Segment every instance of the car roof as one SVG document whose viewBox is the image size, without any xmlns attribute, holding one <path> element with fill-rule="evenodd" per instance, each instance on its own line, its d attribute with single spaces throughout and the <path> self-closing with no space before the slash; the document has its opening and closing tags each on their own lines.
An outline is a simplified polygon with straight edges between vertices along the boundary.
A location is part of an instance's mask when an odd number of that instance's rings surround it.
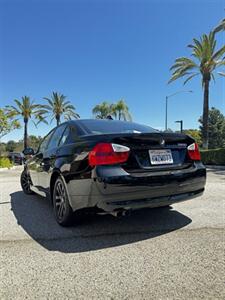
<svg viewBox="0 0 225 300">
<path fill-rule="evenodd" d="M 67 121 L 66 123 L 69 122 L 74 123 L 78 123 L 78 124 L 86 121 L 90 121 L 101 122 L 116 122 L 118 123 L 125 122 L 127 123 L 128 121 L 117 120 L 111 119 L 93 119 L 95 118 L 91 119 L 91 118 L 89 119 L 79 119 Z M 134 122 L 129 122 L 132 123 Z"/>
<path fill-rule="evenodd" d="M 86 122 L 91 122 L 104 124 L 105 123 L 123 124 L 124 124 L 128 125 L 129 123 L 135 125 L 145 126 L 150 128 L 155 131 L 158 131 L 151 127 L 151 126 L 138 123 L 129 121 L 116 120 L 112 119 L 100 119 L 89 118 L 85 119 L 81 119 L 69 120 L 62 123 L 58 126 L 55 127 L 49 132 L 54 131 L 60 126 L 67 125 L 76 125 L 82 132 L 85 135 L 89 134 L 89 133 L 86 129 L 85 125 L 88 125 L 84 123 Z"/>
<path fill-rule="evenodd" d="M 96 119 L 88 118 L 90 119 L 86 118 L 88 119 L 78 119 L 66 121 L 60 124 L 60 125 L 53 128 L 52 131 L 56 129 L 57 127 L 67 124 L 71 124 L 78 125 L 80 129 L 84 130 L 83 126 L 83 122 L 84 124 L 87 120 L 89 123 L 89 121 L 93 122 L 102 123 L 110 122 L 115 123 L 136 123 L 134 122 L 126 121 L 110 119 Z"/>
</svg>

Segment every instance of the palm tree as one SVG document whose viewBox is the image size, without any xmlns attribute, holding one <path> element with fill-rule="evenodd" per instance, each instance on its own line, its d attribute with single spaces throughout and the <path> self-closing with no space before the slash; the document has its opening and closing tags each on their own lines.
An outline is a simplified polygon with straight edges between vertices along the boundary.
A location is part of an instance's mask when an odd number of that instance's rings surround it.
<svg viewBox="0 0 225 300">
<path fill-rule="evenodd" d="M 13 101 L 15 102 L 15 106 L 11 105 L 6 106 L 6 110 L 8 115 L 18 119 L 17 117 L 22 117 L 24 122 L 24 149 L 26 149 L 28 145 L 28 124 L 29 120 L 33 118 L 37 120 L 38 122 L 34 124 L 36 125 L 42 121 L 46 123 L 47 123 L 45 119 L 45 118 L 47 111 L 44 106 L 39 104 L 35 104 L 33 100 L 32 102 L 28 96 L 24 96 L 23 98 L 22 96 L 22 101 L 20 101 L 16 99 Z"/>
<path fill-rule="evenodd" d="M 52 113 L 52 117 L 51 121 L 54 119 L 56 119 L 57 126 L 59 126 L 61 119 L 62 115 L 63 116 L 65 120 L 71 120 L 72 118 L 76 118 L 76 119 L 80 118 L 79 114 L 75 112 L 75 108 L 71 103 L 70 101 L 65 101 L 66 97 L 66 96 L 57 92 L 53 92 L 50 98 L 44 97 L 45 100 L 47 100 L 49 105 L 45 105 L 45 108 Z"/>
<path fill-rule="evenodd" d="M 130 112 L 129 114 L 129 109 L 127 105 L 123 99 L 122 99 L 117 102 L 117 103 L 113 105 L 112 110 L 113 108 L 113 115 L 120 120 L 122 119 L 126 121 L 131 121 L 132 119 Z"/>
<path fill-rule="evenodd" d="M 176 59 L 174 65 L 169 69 L 173 72 L 169 82 L 169 83 L 179 78 L 187 76 L 186 80 L 184 81 L 184 85 L 185 84 L 194 77 L 198 75 L 201 75 L 203 90 L 204 90 L 203 109 L 203 148 L 208 149 L 208 122 L 209 100 L 209 86 L 211 78 L 215 81 L 215 71 L 220 67 L 225 65 L 225 60 L 223 56 L 225 52 L 225 46 L 222 46 L 220 49 L 216 50 L 216 46 L 215 33 L 211 31 L 208 35 L 204 34 L 202 36 L 199 40 L 193 38 L 193 44 L 187 46 L 192 49 L 192 55 L 194 59 L 192 59 L 185 57 L 181 57 Z M 225 77 L 225 74 L 221 72 L 217 73 Z"/>
<path fill-rule="evenodd" d="M 113 104 L 109 104 L 109 103 L 105 101 L 97 105 L 92 109 L 92 113 L 94 114 L 97 119 L 105 119 L 112 114 L 113 114 Z"/>
</svg>

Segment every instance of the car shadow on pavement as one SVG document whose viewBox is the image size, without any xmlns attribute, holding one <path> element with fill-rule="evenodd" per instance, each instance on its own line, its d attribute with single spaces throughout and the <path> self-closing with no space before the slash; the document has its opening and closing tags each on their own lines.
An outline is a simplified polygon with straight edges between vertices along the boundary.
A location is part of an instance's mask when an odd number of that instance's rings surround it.
<svg viewBox="0 0 225 300">
<path fill-rule="evenodd" d="M 147 209 L 136 211 L 129 216 L 118 218 L 108 215 L 101 216 L 95 215 L 87 218 L 86 221 L 79 225 L 67 228 L 63 228 L 57 224 L 54 218 L 51 204 L 47 199 L 34 195 L 29 196 L 24 194 L 21 190 L 11 194 L 11 208 L 17 220 L 18 225 L 22 227 L 32 238 L 45 248 L 52 251 L 58 251 L 66 253 L 72 253 L 89 251 L 124 245 L 156 237 L 165 234 L 183 227 L 191 223 L 191 219 L 175 210 L 169 208 Z"/>
</svg>

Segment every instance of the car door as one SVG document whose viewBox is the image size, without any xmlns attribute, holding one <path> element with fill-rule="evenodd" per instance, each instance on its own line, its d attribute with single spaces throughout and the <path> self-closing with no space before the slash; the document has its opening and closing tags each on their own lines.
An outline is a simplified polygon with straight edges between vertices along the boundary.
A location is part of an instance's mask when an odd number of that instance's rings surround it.
<svg viewBox="0 0 225 300">
<path fill-rule="evenodd" d="M 38 175 L 39 177 L 39 184 L 40 188 L 46 192 L 48 192 L 49 191 L 51 175 L 53 168 L 54 170 L 55 163 L 56 157 L 57 159 L 58 146 L 62 136 L 67 126 L 67 124 L 62 124 L 56 128 L 50 139 L 50 140 L 46 148 L 40 161 L 40 166 Z"/>
<path fill-rule="evenodd" d="M 49 132 L 47 136 L 45 136 L 40 145 L 35 155 L 30 159 L 28 163 L 28 167 L 32 182 L 33 186 L 34 186 L 39 189 L 40 189 L 39 176 L 39 174 L 41 167 L 40 163 L 41 164 L 43 156 L 43 154 L 47 148 L 47 146 L 52 135 L 54 131 L 55 130 L 53 130 Z"/>
</svg>

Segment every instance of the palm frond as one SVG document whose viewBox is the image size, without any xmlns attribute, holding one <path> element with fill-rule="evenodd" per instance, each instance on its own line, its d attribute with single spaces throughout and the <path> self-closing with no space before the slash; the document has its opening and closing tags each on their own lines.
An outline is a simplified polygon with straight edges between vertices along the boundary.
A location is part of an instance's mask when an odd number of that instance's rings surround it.
<svg viewBox="0 0 225 300">
<path fill-rule="evenodd" d="M 48 101 L 49 105 L 49 107 L 53 107 L 54 105 L 53 101 L 49 98 L 45 97 L 43 99 Z"/>
<path fill-rule="evenodd" d="M 6 105 L 6 111 L 7 113 L 11 113 L 11 115 L 19 115 L 22 113 L 17 109 L 19 108 L 14 107 L 16 106 L 10 105 Z"/>
<path fill-rule="evenodd" d="M 20 110 L 22 111 L 23 110 L 23 106 L 21 102 L 19 100 L 15 99 L 14 101 L 17 105 Z"/>
<path fill-rule="evenodd" d="M 216 33 L 220 31 L 225 31 L 225 19 L 224 19 L 214 28 L 213 32 Z"/>
<path fill-rule="evenodd" d="M 225 66 L 225 60 L 224 59 L 222 60 L 216 61 L 216 66 L 219 67 L 221 66 Z"/>
<path fill-rule="evenodd" d="M 184 73 L 177 73 L 173 74 L 168 82 L 168 84 L 169 84 L 174 81 L 187 75 L 188 75 L 192 74 L 190 72 L 186 72 Z"/>
<path fill-rule="evenodd" d="M 186 79 L 183 84 L 184 85 L 190 80 L 194 77 L 198 75 L 199 75 L 199 73 L 195 73 L 193 74 Z"/>
<path fill-rule="evenodd" d="M 215 77 L 213 73 L 211 73 L 211 77 L 212 77 L 214 84 L 215 82 Z"/>
<path fill-rule="evenodd" d="M 222 55 L 223 57 L 223 55 L 225 52 L 225 45 L 218 50 L 212 55 L 212 60 L 214 60 L 219 59 Z"/>
</svg>

